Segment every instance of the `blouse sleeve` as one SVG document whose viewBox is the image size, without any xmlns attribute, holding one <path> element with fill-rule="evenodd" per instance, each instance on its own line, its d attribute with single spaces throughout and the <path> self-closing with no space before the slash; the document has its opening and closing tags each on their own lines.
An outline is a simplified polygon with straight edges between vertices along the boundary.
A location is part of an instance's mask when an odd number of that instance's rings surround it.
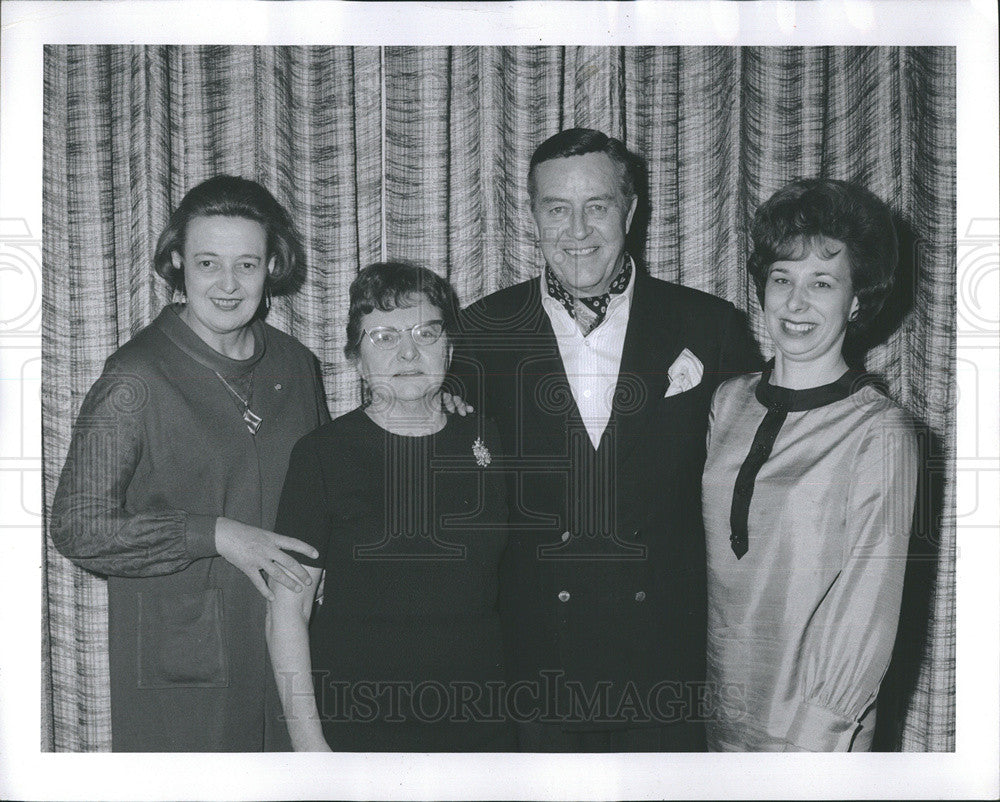
<svg viewBox="0 0 1000 802">
<path fill-rule="evenodd" d="M 860 720 L 875 701 L 892 653 L 897 628 L 915 496 L 918 461 L 916 440 L 910 422 L 894 407 L 891 414 L 877 416 L 863 437 L 849 481 L 843 567 L 832 584 L 805 634 L 798 668 L 803 694 L 785 739 L 796 746 L 813 751 L 849 751 Z"/>
<path fill-rule="evenodd" d="M 134 512 L 126 509 L 126 495 L 145 446 L 141 416 L 144 403 L 150 401 L 148 387 L 140 377 L 123 369 L 110 357 L 102 374 L 86 396 L 75 424 L 68 455 L 56 490 L 50 520 L 51 537 L 56 548 L 77 565 L 103 575 L 140 577 L 170 574 L 183 569 L 197 559 L 216 555 L 214 540 L 215 516 L 190 514 L 178 509 L 150 509 Z"/>
<path fill-rule="evenodd" d="M 706 428 L 706 455 L 709 451 L 714 423 L 716 416 L 717 406 L 721 403 L 720 399 L 720 395 L 723 391 L 721 384 L 713 393 L 709 411 L 707 427 Z"/>
<path fill-rule="evenodd" d="M 303 565 L 321 568 L 325 567 L 328 533 L 327 507 L 324 500 L 328 494 L 324 488 L 323 476 L 311 437 L 307 436 L 298 441 L 292 451 L 276 515 L 275 532 L 301 540 L 315 547 L 319 554 L 315 560 L 295 552 L 294 558 Z"/>
</svg>

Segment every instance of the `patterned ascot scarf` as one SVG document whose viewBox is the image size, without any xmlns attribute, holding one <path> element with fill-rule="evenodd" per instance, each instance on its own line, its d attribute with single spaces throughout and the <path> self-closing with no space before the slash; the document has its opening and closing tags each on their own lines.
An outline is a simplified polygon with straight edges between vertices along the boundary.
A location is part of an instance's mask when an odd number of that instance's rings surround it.
<svg viewBox="0 0 1000 802">
<path fill-rule="evenodd" d="M 611 295 L 621 294 L 628 286 L 632 272 L 631 259 L 626 256 L 623 267 L 610 285 L 608 292 L 600 295 L 581 298 L 573 297 L 546 264 L 545 277 L 547 289 L 550 295 L 561 303 L 569 315 L 577 324 L 585 337 L 595 329 L 605 318 Z"/>
</svg>

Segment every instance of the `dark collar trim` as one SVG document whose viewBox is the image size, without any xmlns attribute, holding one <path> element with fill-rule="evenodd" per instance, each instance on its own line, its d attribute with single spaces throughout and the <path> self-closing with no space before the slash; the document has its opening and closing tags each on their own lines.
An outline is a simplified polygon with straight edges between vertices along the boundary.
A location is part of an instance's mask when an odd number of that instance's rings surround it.
<svg viewBox="0 0 1000 802">
<path fill-rule="evenodd" d="M 834 382 L 817 387 L 800 390 L 791 389 L 770 384 L 770 379 L 775 365 L 772 359 L 763 372 L 755 391 L 755 397 L 760 403 L 768 408 L 787 412 L 799 412 L 818 408 L 845 399 L 865 386 L 873 386 L 884 394 L 884 389 L 878 379 L 871 374 L 849 369 Z"/>
</svg>

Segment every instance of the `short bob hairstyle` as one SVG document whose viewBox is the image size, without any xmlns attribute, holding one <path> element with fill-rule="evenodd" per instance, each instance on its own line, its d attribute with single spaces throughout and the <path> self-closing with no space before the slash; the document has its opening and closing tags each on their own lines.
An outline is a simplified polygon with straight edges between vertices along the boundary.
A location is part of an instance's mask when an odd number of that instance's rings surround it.
<svg viewBox="0 0 1000 802">
<path fill-rule="evenodd" d="M 636 167 L 636 159 L 628 150 L 624 143 L 597 130 L 584 128 L 575 128 L 562 131 L 549 138 L 536 148 L 530 160 L 528 175 L 528 191 L 532 207 L 536 200 L 537 189 L 535 176 L 537 165 L 550 160 L 594 153 L 605 153 L 620 171 L 620 190 L 624 198 L 628 199 L 636 196 L 636 185 L 634 171 Z"/>
<path fill-rule="evenodd" d="M 346 334 L 348 343 L 344 346 L 344 353 L 347 359 L 353 362 L 359 358 L 362 333 L 361 322 L 364 316 L 376 309 L 387 312 L 395 309 L 412 307 L 418 303 L 420 295 L 440 310 L 445 334 L 450 338 L 454 335 L 459 305 L 457 295 L 450 283 L 427 268 L 400 262 L 379 262 L 370 265 L 361 270 L 351 284 L 349 289 L 350 303 Z"/>
<path fill-rule="evenodd" d="M 754 282 L 759 300 L 762 306 L 769 268 L 777 261 L 798 261 L 813 253 L 822 258 L 832 258 L 840 249 L 831 239 L 843 243 L 846 248 L 851 271 L 852 289 L 859 302 L 858 314 L 848 323 L 848 333 L 855 334 L 865 329 L 879 312 L 891 287 L 898 261 L 897 236 L 890 209 L 868 190 L 844 181 L 828 179 L 797 179 L 780 189 L 758 208 L 751 227 L 752 251 L 748 263 L 748 270 Z"/>
<path fill-rule="evenodd" d="M 196 217 L 219 216 L 244 218 L 260 223 L 266 232 L 268 261 L 273 255 L 275 262 L 274 271 L 265 278 L 265 297 L 290 293 L 296 289 L 301 280 L 304 263 L 304 253 L 301 241 L 285 208 L 262 185 L 247 179 L 224 175 L 219 175 L 209 179 L 189 190 L 173 213 L 158 240 L 154 256 L 154 268 L 166 281 L 172 291 L 184 290 L 184 271 L 175 269 L 172 259 L 172 252 L 183 253 L 188 224 Z"/>
</svg>

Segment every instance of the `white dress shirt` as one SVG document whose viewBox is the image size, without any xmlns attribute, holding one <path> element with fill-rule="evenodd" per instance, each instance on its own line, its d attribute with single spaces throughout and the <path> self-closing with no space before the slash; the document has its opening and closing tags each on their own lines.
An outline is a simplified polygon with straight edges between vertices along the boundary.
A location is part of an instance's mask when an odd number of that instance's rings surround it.
<svg viewBox="0 0 1000 802">
<path fill-rule="evenodd" d="M 629 319 L 630 307 L 635 281 L 636 269 L 633 261 L 631 277 L 625 291 L 610 297 L 605 319 L 595 329 L 585 336 L 562 304 L 548 293 L 544 272 L 540 277 L 542 305 L 551 322 L 570 387 L 589 437 L 596 451 L 610 418 L 613 397 L 617 384 L 624 342 Z"/>
</svg>

